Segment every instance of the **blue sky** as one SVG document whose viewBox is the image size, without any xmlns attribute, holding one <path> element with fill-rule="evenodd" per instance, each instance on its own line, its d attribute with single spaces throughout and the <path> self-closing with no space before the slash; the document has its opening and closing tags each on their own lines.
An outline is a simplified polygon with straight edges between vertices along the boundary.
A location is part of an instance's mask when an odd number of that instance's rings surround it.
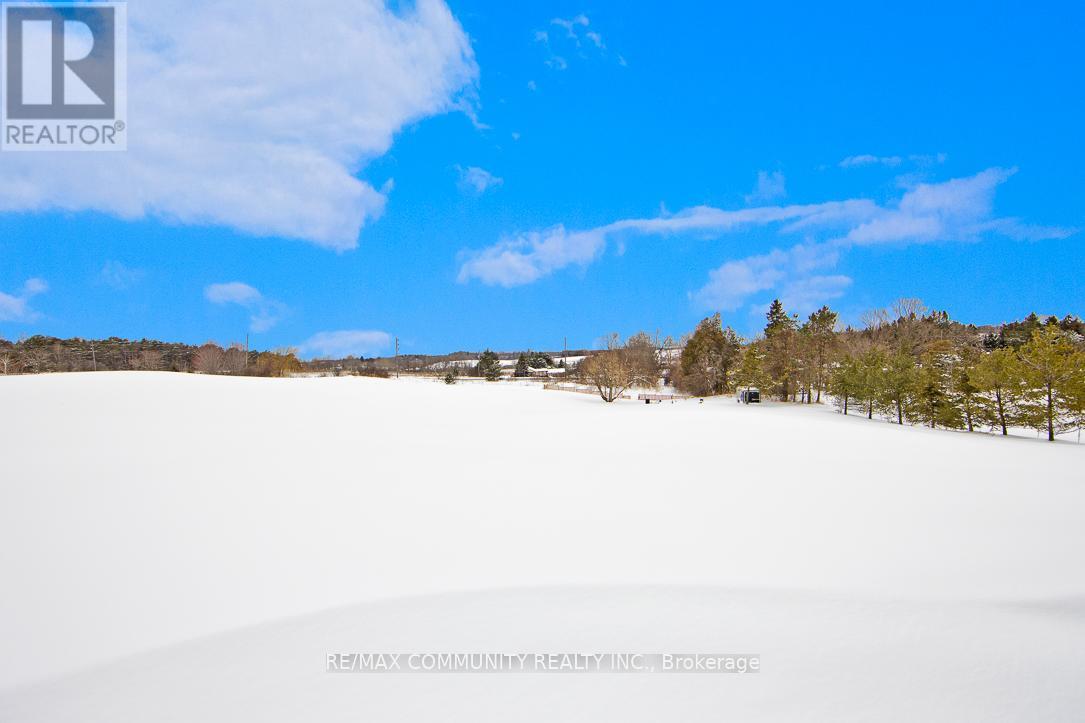
<svg viewBox="0 0 1085 723">
<path fill-rule="evenodd" d="M 849 321 L 900 296 L 916 296 L 964 321 L 997 322 L 1036 312 L 1083 314 L 1085 148 L 1082 143 L 1084 10 L 1069 4 L 979 3 L 687 4 L 663 11 L 657 4 L 425 2 L 385 6 L 332 0 L 303 21 L 282 22 L 297 5 L 273 0 L 260 5 L 267 18 L 241 21 L 239 10 L 197 0 L 188 14 L 130 6 L 129 150 L 122 154 L 2 154 L 0 170 L 0 335 L 112 336 L 224 343 L 250 336 L 253 347 L 301 346 L 304 354 L 387 353 L 396 334 L 404 351 L 440 353 L 459 349 L 590 346 L 606 332 L 660 331 L 679 336 L 717 308 L 741 334 L 758 330 L 764 305 L 778 295 L 800 313 L 827 302 Z M 352 36 L 333 30 L 348 6 Z M 212 87 L 190 85 L 209 75 L 181 70 L 214 69 Z M 259 63 L 245 61 L 271 47 L 286 49 Z"/>
</svg>

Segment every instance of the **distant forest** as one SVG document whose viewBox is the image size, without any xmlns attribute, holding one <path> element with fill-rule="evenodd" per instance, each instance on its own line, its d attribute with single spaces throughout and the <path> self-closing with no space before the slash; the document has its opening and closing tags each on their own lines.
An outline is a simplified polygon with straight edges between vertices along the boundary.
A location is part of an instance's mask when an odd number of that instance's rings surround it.
<svg viewBox="0 0 1085 723">
<path fill-rule="evenodd" d="M 422 373 L 450 363 L 478 362 L 479 352 L 460 351 L 441 355 L 408 354 L 397 357 L 354 357 L 300 360 L 294 348 L 282 348 L 266 351 L 247 350 L 241 343 L 222 345 L 212 341 L 197 345 L 146 339 L 132 340 L 115 337 L 105 339 L 61 338 L 36 335 L 13 342 L 0 338 L 0 374 L 25 374 L 67 372 L 147 370 L 255 376 L 284 376 L 307 373 L 385 376 L 395 373 Z M 501 352 L 494 357 L 517 360 L 521 352 Z M 567 350 L 566 355 L 575 356 L 590 354 L 590 350 Z"/>
</svg>

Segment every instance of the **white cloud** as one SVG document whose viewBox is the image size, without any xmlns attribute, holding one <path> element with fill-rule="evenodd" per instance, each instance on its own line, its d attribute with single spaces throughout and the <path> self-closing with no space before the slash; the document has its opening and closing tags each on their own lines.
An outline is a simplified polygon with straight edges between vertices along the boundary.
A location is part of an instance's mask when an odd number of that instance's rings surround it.
<svg viewBox="0 0 1085 723">
<path fill-rule="evenodd" d="M 871 154 L 865 154 L 849 156 L 840 161 L 838 165 L 842 168 L 848 168 L 877 165 L 894 168 L 907 161 L 918 166 L 925 167 L 944 163 L 948 155 L 944 153 L 936 154 L 913 154 L 903 157 L 898 155 L 886 156 L 878 156 Z"/>
<path fill-rule="evenodd" d="M 144 277 L 145 273 L 142 269 L 131 268 L 118 261 L 109 260 L 105 262 L 98 275 L 98 281 L 117 290 L 123 290 L 129 288 L 137 283 Z"/>
<path fill-rule="evenodd" d="M 262 299 L 261 293 L 253 287 L 242 282 L 213 283 L 205 288 L 205 298 L 213 303 L 220 304 L 225 304 L 229 303 L 243 305 L 247 305 L 258 302 Z"/>
<path fill-rule="evenodd" d="M 571 18 L 552 18 L 549 24 L 565 32 L 556 31 L 552 34 L 543 30 L 535 31 L 534 39 L 546 48 L 548 56 L 544 61 L 547 66 L 556 70 L 566 70 L 569 65 L 567 57 L 578 57 L 584 59 L 591 57 L 608 58 L 607 48 L 602 34 L 595 30 L 589 30 L 590 20 L 586 15 L 581 13 Z M 617 55 L 619 65 L 626 66 L 625 60 Z"/>
<path fill-rule="evenodd" d="M 181 223 L 227 226 L 250 234 L 298 238 L 337 250 L 354 248 L 362 225 L 382 214 L 386 196 L 354 175 L 369 161 L 387 151 L 400 128 L 428 116 L 457 109 L 471 113 L 470 99 L 478 72 L 468 37 L 442 0 L 419 0 L 398 13 L 379 0 L 330 0 L 304 5 L 288 0 L 229 2 L 192 0 L 180 5 L 158 2 L 132 3 L 129 8 L 129 149 L 126 153 L 5 154 L 1 160 L 0 211 L 94 210 L 129 219 L 153 216 Z"/>
<path fill-rule="evenodd" d="M 794 312 L 805 314 L 815 310 L 830 301 L 842 296 L 852 284 L 852 279 L 845 275 L 835 274 L 831 275 L 818 275 L 802 278 L 798 278 L 785 284 L 779 291 L 779 298 L 786 308 Z"/>
<path fill-rule="evenodd" d="M 784 175 L 781 171 L 768 172 L 759 170 L 756 184 L 753 191 L 744 197 L 747 204 L 758 202 L 762 203 L 786 197 L 786 180 Z"/>
<path fill-rule="evenodd" d="M 773 290 L 798 308 L 841 296 L 851 283 L 850 277 L 831 273 L 842 252 L 852 247 L 871 244 L 973 241 L 990 234 L 1029 239 L 1062 238 L 1074 233 L 1073 229 L 1028 225 L 1015 218 L 1001 218 L 993 216 L 993 198 L 996 188 L 1014 173 L 1014 169 L 991 168 L 969 177 L 915 185 L 894 202 L 882 206 L 864 198 L 804 205 L 762 206 L 731 211 L 705 206 L 653 218 L 621 220 L 589 230 L 569 231 L 562 224 L 543 231 L 522 233 L 480 250 L 462 252 L 458 280 L 510 287 L 530 283 L 569 266 L 585 267 L 603 255 L 609 241 L 621 234 L 665 235 L 681 233 L 715 236 L 752 226 L 776 226 L 781 235 L 802 232 L 809 240 L 789 248 L 731 260 L 710 272 L 708 282 L 690 296 L 702 306 L 733 310 L 753 295 Z"/>
<path fill-rule="evenodd" d="M 991 168 L 970 177 L 954 179 L 939 183 L 921 183 L 906 191 L 895 208 L 884 209 L 869 220 L 852 229 L 845 238 L 847 242 L 859 245 L 899 242 L 958 241 L 972 240 L 989 231 L 998 231 L 1009 219 L 992 219 L 994 191 L 1015 173 L 1016 169 Z M 1049 236 L 1066 236 L 1070 231 L 1059 229 Z"/>
<path fill-rule="evenodd" d="M 571 19 L 555 18 L 551 20 L 551 24 L 565 29 L 567 37 L 575 41 L 579 44 L 578 28 L 582 27 L 585 28 L 589 26 L 590 22 L 586 15 L 580 14 Z"/>
<path fill-rule="evenodd" d="M 869 154 L 864 154 L 846 157 L 837 164 L 842 168 L 847 168 L 871 165 L 881 165 L 889 167 L 895 167 L 900 165 L 903 159 L 899 156 L 877 156 Z"/>
<path fill-rule="evenodd" d="M 909 161 L 920 166 L 928 166 L 945 163 L 948 154 L 944 153 L 938 153 L 936 154 L 913 154 L 908 157 Z"/>
<path fill-rule="evenodd" d="M 775 250 L 767 254 L 749 257 L 741 260 L 729 261 L 709 272 L 709 282 L 695 294 L 695 299 L 701 306 L 730 311 L 739 308 L 750 295 L 773 288 L 784 278 L 787 258 L 783 251 Z"/>
<path fill-rule="evenodd" d="M 299 346 L 299 352 L 303 355 L 313 357 L 341 358 L 352 355 L 358 357 L 375 355 L 387 349 L 391 342 L 391 337 L 387 332 L 372 330 L 342 330 L 318 332 Z"/>
<path fill-rule="evenodd" d="M 211 284 L 205 288 L 204 295 L 207 300 L 218 305 L 232 304 L 240 306 L 250 311 L 250 330 L 257 333 L 267 331 L 276 325 L 287 311 L 286 306 L 282 303 L 266 297 L 257 289 L 243 282 L 235 281 L 231 282 Z"/>
<path fill-rule="evenodd" d="M 1025 225 L 1015 218 L 993 218 L 993 199 L 996 188 L 1013 175 L 1017 169 L 990 168 L 973 176 L 943 182 L 918 184 L 906 192 L 894 206 L 869 208 L 869 216 L 841 236 L 816 245 L 798 245 L 789 250 L 729 261 L 710 273 L 708 283 L 693 295 L 703 306 L 734 309 L 755 293 L 775 289 L 785 303 L 799 311 L 805 311 L 843 294 L 853 281 L 848 276 L 816 274 L 817 270 L 835 267 L 840 251 L 853 246 L 895 243 L 960 242 L 975 241 L 990 233 L 1017 238 L 1042 239 L 1063 238 L 1073 233 L 1073 229 Z"/>
<path fill-rule="evenodd" d="M 14 294 L 0 293 L 0 321 L 17 322 L 23 323 L 34 321 L 41 315 L 29 306 L 30 298 L 48 291 L 48 284 L 40 278 L 31 278 L 25 282 L 20 292 Z"/>
<path fill-rule="evenodd" d="M 824 226 L 842 225 L 860 218 L 867 218 L 875 204 L 862 200 L 806 205 L 770 206 L 736 210 L 724 210 L 706 206 L 690 208 L 676 214 L 644 219 L 627 219 L 585 231 L 569 231 L 561 224 L 546 230 L 522 233 L 502 240 L 492 246 L 479 250 L 462 252 L 458 280 L 463 283 L 474 279 L 486 284 L 510 287 L 530 283 L 571 265 L 586 266 L 599 257 L 605 249 L 609 238 L 626 233 L 664 235 L 682 233 L 721 234 L 743 227 L 790 221 L 816 222 Z"/>
<path fill-rule="evenodd" d="M 824 275 L 817 272 L 834 267 L 840 255 L 834 246 L 826 244 L 800 244 L 786 250 L 775 249 L 767 253 L 729 261 L 709 272 L 709 281 L 691 296 L 699 306 L 731 312 L 743 305 L 749 297 L 761 292 L 776 289 L 787 306 L 795 311 L 804 311 L 829 299 L 839 297 L 851 282 L 849 277 L 837 275 Z"/>
<path fill-rule="evenodd" d="M 462 191 L 479 195 L 504 183 L 503 179 L 482 168 L 473 166 L 463 167 L 457 165 L 456 168 L 459 174 L 459 186 Z M 518 138 L 518 133 L 513 135 Z"/>
<path fill-rule="evenodd" d="M 469 255 L 461 266 L 458 277 L 461 284 L 474 278 L 488 285 L 499 285 L 507 288 L 530 283 L 569 265 L 585 266 L 595 260 L 602 252 L 606 244 L 606 232 L 600 229 L 584 232 L 568 233 L 564 227 L 559 225 L 540 232 L 529 232 L 505 239 L 486 249 Z"/>
</svg>

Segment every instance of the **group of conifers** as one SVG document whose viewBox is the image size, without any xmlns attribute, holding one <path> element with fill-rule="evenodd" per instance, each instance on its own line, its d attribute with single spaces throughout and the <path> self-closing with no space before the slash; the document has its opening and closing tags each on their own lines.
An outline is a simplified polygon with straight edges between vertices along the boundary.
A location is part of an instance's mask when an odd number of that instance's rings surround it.
<svg viewBox="0 0 1085 723">
<path fill-rule="evenodd" d="M 681 354 L 667 373 L 677 388 L 695 395 L 721 394 L 737 387 L 755 387 L 777 399 L 801 403 L 821 402 L 824 394 L 845 414 L 859 413 L 896 422 L 971 431 L 993 430 L 1006 434 L 1014 427 L 1036 429 L 1053 441 L 1058 434 L 1085 426 L 1085 322 L 1074 316 L 1040 318 L 1034 314 L 1021 321 L 983 329 L 953 321 L 945 311 L 928 312 L 918 300 L 902 299 L 891 309 L 864 314 L 862 327 L 838 329 L 838 314 L 824 306 L 802 320 L 787 313 L 778 299 L 769 307 L 764 332 L 746 343 L 716 315 L 704 319 L 683 345 Z"/>
</svg>

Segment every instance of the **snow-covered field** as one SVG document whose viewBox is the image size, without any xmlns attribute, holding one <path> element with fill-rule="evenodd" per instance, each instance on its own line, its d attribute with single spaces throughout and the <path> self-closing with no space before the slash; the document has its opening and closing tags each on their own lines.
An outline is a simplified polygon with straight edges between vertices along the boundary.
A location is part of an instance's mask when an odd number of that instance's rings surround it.
<svg viewBox="0 0 1085 723">
<path fill-rule="evenodd" d="M 519 384 L 458 384 L 360 378 L 259 380 L 145 372 L 0 377 L 0 721 L 417 721 L 722 720 L 1075 721 L 1085 709 L 1085 446 L 910 428 L 841 416 L 824 407 L 740 406 L 729 399 L 658 404 L 616 403 Z M 324 672 L 327 652 L 757 652 L 763 669 L 757 674 L 334 675 Z"/>
</svg>

